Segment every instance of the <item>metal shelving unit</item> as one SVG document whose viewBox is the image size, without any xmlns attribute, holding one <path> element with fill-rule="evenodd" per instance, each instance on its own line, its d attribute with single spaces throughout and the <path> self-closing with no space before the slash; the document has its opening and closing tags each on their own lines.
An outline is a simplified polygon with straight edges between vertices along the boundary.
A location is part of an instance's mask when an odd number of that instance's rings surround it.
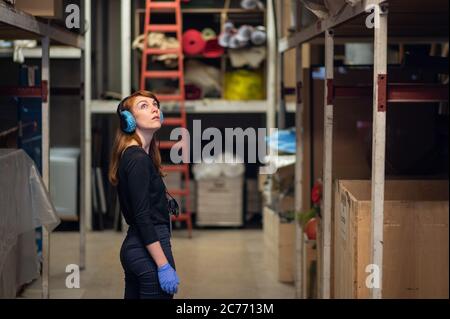
<svg viewBox="0 0 450 319">
<path fill-rule="evenodd" d="M 402 43 L 448 43 L 448 12 L 449 2 L 445 0 L 431 0 L 426 3 L 416 0 L 412 1 L 363 0 L 353 7 L 348 5 L 337 16 L 318 21 L 308 27 L 301 29 L 297 26 L 297 31 L 287 38 L 280 40 L 278 49 L 279 55 L 291 49 L 297 49 L 297 95 L 299 96 L 297 108 L 297 128 L 298 140 L 302 141 L 303 121 L 302 117 L 309 107 L 307 100 L 302 103 L 302 94 L 306 99 L 309 92 L 303 88 L 304 76 L 304 62 L 310 58 L 302 50 L 302 46 L 311 43 L 325 43 L 325 83 L 323 173 L 323 210 L 322 214 L 323 234 L 322 250 L 323 254 L 320 277 L 320 297 L 330 298 L 331 247 L 332 152 L 333 142 L 333 117 L 334 99 L 342 97 L 359 97 L 373 94 L 373 109 L 372 200 L 372 264 L 383 265 L 383 214 L 385 171 L 386 113 L 388 103 L 448 101 L 448 85 L 409 85 L 388 83 L 387 58 L 387 48 L 388 42 L 398 41 Z M 374 48 L 374 68 L 373 87 L 368 88 L 352 87 L 338 87 L 334 85 L 334 47 L 335 43 L 358 42 L 366 42 L 373 38 Z M 298 146 L 297 151 L 298 162 L 296 172 L 296 209 L 301 209 L 304 198 L 306 184 L 303 180 L 303 167 L 302 150 Z M 298 262 L 301 255 L 301 236 L 297 236 L 296 250 L 297 270 L 296 291 L 299 298 L 304 297 L 301 269 Z M 372 14 L 375 22 L 375 28 L 366 27 L 367 14 Z M 382 287 L 372 289 L 372 298 L 382 298 Z M 382 274 L 380 266 L 380 282 L 382 282 Z M 297 10 L 297 18 L 301 12 Z"/>
<path fill-rule="evenodd" d="M 40 87 L 9 87 L 0 89 L 0 94 L 3 95 L 25 97 L 37 97 L 42 98 L 42 174 L 43 180 L 47 188 L 49 187 L 49 116 L 51 103 L 49 94 L 50 86 L 50 64 L 49 62 L 51 54 L 50 47 L 51 42 L 83 50 L 85 45 L 83 36 L 63 29 L 55 26 L 51 26 L 34 17 L 4 3 L 0 1 L 0 39 L 6 40 L 15 39 L 36 39 L 41 41 L 42 53 L 38 56 L 42 62 L 42 83 Z M 43 226 L 43 241 L 42 250 L 43 258 L 42 281 L 42 298 L 49 298 L 49 266 L 50 234 Z"/>
</svg>

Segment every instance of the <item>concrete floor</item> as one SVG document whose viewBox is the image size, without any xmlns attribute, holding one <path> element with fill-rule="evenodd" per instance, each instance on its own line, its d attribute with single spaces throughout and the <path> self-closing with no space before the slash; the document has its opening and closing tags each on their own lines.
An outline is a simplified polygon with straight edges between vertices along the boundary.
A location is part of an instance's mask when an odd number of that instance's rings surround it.
<svg viewBox="0 0 450 319">
<path fill-rule="evenodd" d="M 270 265 L 268 256 L 264 249 L 262 230 L 251 229 L 247 230 L 197 230 L 193 231 L 193 239 L 188 239 L 186 230 L 175 230 L 172 239 L 172 249 L 181 283 L 178 292 L 175 296 L 176 299 L 207 298 L 281 298 L 285 299 L 294 298 L 294 285 L 279 283 Z M 51 261 L 50 280 L 51 298 L 122 298 L 124 289 L 123 273 L 119 259 L 119 252 L 124 234 L 111 231 L 105 232 L 92 232 L 87 234 L 87 269 L 81 272 L 80 289 L 69 289 L 65 287 L 66 276 L 70 274 L 65 272 L 66 264 L 78 264 L 79 248 L 79 237 L 77 232 L 57 232 L 51 235 Z M 40 298 L 40 279 L 25 288 L 21 298 Z"/>
</svg>

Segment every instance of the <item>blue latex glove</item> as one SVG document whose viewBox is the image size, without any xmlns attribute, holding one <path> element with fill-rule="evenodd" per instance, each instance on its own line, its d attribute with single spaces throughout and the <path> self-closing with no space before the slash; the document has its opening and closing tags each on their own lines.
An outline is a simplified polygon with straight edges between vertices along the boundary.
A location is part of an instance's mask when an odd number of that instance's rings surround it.
<svg viewBox="0 0 450 319">
<path fill-rule="evenodd" d="M 176 272 L 173 268 L 169 263 L 166 263 L 166 264 L 158 268 L 158 274 L 159 280 L 161 287 L 165 292 L 169 294 L 173 294 L 177 293 L 179 281 L 179 279 Z"/>
</svg>

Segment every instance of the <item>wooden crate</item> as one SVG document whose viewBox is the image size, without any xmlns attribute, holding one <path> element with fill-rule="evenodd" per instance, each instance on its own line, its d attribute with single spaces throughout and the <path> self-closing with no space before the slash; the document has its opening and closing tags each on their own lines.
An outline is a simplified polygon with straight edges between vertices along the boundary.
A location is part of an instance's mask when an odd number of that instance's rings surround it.
<svg viewBox="0 0 450 319">
<path fill-rule="evenodd" d="M 277 277 L 280 282 L 290 283 L 294 282 L 294 275 L 295 259 L 294 255 L 295 249 L 295 223 L 281 223 L 278 215 L 274 211 L 267 207 L 264 207 L 263 212 L 263 221 L 264 243 L 266 251 L 266 257 L 270 268 L 275 272 Z"/>
<path fill-rule="evenodd" d="M 229 178 L 221 177 L 215 179 L 201 180 L 197 181 L 197 215 L 196 224 L 199 226 L 243 226 L 243 177 Z"/>
<path fill-rule="evenodd" d="M 448 181 L 386 181 L 384 213 L 384 233 L 382 294 L 384 298 L 449 298 L 448 263 L 449 254 L 448 227 L 449 213 L 448 190 Z M 337 181 L 335 197 L 334 265 L 335 271 L 335 298 L 370 298 L 370 291 L 365 284 L 368 273 L 364 269 L 370 264 L 371 254 L 371 181 Z"/>
</svg>

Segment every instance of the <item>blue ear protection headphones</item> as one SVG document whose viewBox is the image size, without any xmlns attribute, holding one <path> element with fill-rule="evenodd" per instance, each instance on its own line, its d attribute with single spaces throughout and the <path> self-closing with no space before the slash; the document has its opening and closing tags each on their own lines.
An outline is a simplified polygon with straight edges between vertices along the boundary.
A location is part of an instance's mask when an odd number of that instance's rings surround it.
<svg viewBox="0 0 450 319">
<path fill-rule="evenodd" d="M 125 101 L 130 97 L 125 97 L 119 104 L 117 110 L 117 114 L 119 115 L 120 121 L 121 130 L 126 133 L 130 134 L 135 132 L 136 128 L 136 121 L 133 115 L 130 111 L 126 110 L 124 110 L 124 105 Z M 160 123 L 163 124 L 164 120 L 164 118 L 162 110 L 160 110 Z"/>
</svg>

